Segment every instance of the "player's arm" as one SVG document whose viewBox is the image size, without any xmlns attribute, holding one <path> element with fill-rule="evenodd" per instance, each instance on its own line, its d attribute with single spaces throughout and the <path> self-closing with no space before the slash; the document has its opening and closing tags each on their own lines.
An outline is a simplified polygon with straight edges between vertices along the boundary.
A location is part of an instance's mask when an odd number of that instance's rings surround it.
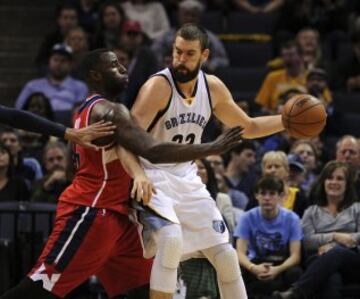
<svg viewBox="0 0 360 299">
<path fill-rule="evenodd" d="M 236 127 L 228 130 L 217 138 L 214 142 L 198 145 L 183 145 L 171 142 L 162 143 L 155 140 L 138 125 L 135 120 L 131 117 L 129 112 L 125 106 L 120 104 L 116 104 L 106 101 L 102 101 L 94 105 L 90 115 L 90 123 L 103 119 L 110 121 L 117 126 L 114 136 L 115 141 L 120 145 L 134 154 L 145 158 L 154 163 L 168 163 L 183 162 L 197 159 L 205 157 L 211 154 L 218 154 L 228 150 L 237 144 L 241 139 L 241 127 Z"/>
<path fill-rule="evenodd" d="M 101 122 L 82 129 L 74 129 L 65 127 L 61 124 L 50 121 L 45 118 L 39 116 L 25 111 L 6 107 L 0 105 L 0 123 L 6 124 L 15 128 L 42 134 L 55 136 L 61 138 L 72 141 L 81 145 L 89 147 L 89 146 L 94 147 L 91 143 L 91 141 L 97 138 L 107 136 L 113 134 L 114 127 L 113 124 Z"/>
<path fill-rule="evenodd" d="M 213 105 L 214 113 L 217 118 L 228 127 L 240 126 L 244 128 L 243 135 L 246 138 L 256 138 L 266 136 L 284 130 L 284 127 L 281 120 L 281 115 L 267 116 L 257 117 L 251 118 L 235 103 L 230 92 L 221 80 L 214 76 L 207 75 Z"/>
<path fill-rule="evenodd" d="M 162 76 L 154 76 L 149 79 L 141 88 L 139 92 L 135 102 L 131 110 L 131 115 L 144 130 L 148 129 L 152 122 L 156 117 L 157 114 L 166 109 L 172 93 L 171 88 L 167 79 Z"/>
<path fill-rule="evenodd" d="M 152 183 L 141 166 L 138 158 L 133 154 L 122 147 L 117 145 L 117 153 L 118 157 L 122 164 L 125 170 L 130 176 L 133 180 L 133 184 L 131 192 L 131 197 L 138 201 L 142 200 L 145 205 L 150 201 L 153 193 L 155 193 L 155 189 Z"/>
</svg>

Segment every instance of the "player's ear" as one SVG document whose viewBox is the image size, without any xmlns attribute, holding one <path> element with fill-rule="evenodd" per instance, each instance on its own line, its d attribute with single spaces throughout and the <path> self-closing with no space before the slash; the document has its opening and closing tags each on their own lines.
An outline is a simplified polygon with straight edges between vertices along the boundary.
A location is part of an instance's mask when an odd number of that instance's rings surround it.
<svg viewBox="0 0 360 299">
<path fill-rule="evenodd" d="M 94 70 L 90 70 L 89 75 L 89 76 L 91 80 L 92 81 L 96 82 L 101 81 L 102 77 L 102 76 L 99 72 Z"/>
<path fill-rule="evenodd" d="M 205 63 L 207 61 L 210 54 L 210 50 L 207 48 L 203 50 L 201 56 L 202 63 Z"/>
</svg>

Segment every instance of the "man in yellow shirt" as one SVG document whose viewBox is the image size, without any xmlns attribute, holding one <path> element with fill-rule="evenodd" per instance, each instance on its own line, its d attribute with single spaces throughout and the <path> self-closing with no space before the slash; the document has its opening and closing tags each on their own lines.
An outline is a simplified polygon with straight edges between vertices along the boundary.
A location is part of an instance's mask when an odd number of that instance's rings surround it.
<svg viewBox="0 0 360 299">
<path fill-rule="evenodd" d="M 269 73 L 265 79 L 256 97 L 255 102 L 261 106 L 263 112 L 271 113 L 275 113 L 278 103 L 279 97 L 290 89 L 295 89 L 305 93 L 307 92 L 306 84 L 307 78 L 307 73 L 304 63 L 301 49 L 297 43 L 293 41 L 289 41 L 281 46 L 281 56 L 284 62 L 284 69 L 274 71 Z M 324 97 L 330 101 L 331 97 L 328 89 L 324 91 Z"/>
</svg>

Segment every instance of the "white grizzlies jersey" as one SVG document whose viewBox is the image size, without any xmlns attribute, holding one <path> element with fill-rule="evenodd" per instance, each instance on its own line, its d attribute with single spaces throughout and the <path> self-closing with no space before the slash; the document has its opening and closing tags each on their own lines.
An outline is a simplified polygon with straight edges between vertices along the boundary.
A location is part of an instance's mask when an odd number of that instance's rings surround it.
<svg viewBox="0 0 360 299">
<path fill-rule="evenodd" d="M 212 107 L 207 80 L 205 74 L 200 70 L 193 94 L 189 100 L 185 97 L 177 85 L 169 68 L 166 68 L 153 76 L 161 76 L 165 77 L 171 86 L 172 92 L 167 106 L 164 110 L 159 112 L 148 128 L 148 132 L 157 140 L 165 142 L 175 142 L 185 144 L 197 144 L 201 143 L 201 138 L 203 131 L 211 116 L 212 112 Z M 178 172 L 189 166 L 191 162 L 176 164 L 151 164 L 148 160 L 142 159 L 145 168 L 165 168 L 169 171 Z"/>
</svg>

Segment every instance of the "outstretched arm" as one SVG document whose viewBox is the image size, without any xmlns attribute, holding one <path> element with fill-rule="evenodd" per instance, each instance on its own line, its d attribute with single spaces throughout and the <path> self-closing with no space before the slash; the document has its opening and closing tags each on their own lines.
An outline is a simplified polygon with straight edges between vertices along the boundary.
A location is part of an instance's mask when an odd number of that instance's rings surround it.
<svg viewBox="0 0 360 299">
<path fill-rule="evenodd" d="M 50 135 L 66 139 L 87 147 L 96 147 L 90 143 L 95 139 L 113 134 L 114 126 L 108 123 L 104 123 L 103 121 L 83 129 L 76 129 L 68 128 L 61 124 L 53 122 L 47 119 L 26 111 L 6 107 L 0 105 L 0 123 L 11 126 L 15 128 L 42 134 L 46 135 Z"/>
<path fill-rule="evenodd" d="M 106 101 L 101 101 L 93 107 L 90 118 L 90 123 L 95 122 L 100 119 L 110 121 L 117 126 L 114 138 L 117 143 L 123 147 L 136 155 L 144 157 L 153 163 L 169 163 L 189 161 L 205 157 L 211 154 L 218 154 L 228 150 L 237 144 L 241 139 L 241 128 L 237 127 L 229 130 L 225 133 L 219 136 L 219 138 L 213 142 L 199 145 L 183 145 L 171 142 L 166 142 L 162 143 L 155 140 L 141 128 L 136 123 L 125 106 L 120 104 L 116 104 Z"/>
<path fill-rule="evenodd" d="M 207 76 L 209 84 L 209 86 L 213 101 L 214 113 L 217 118 L 228 127 L 239 126 L 244 127 L 244 138 L 255 138 L 267 136 L 285 130 L 281 120 L 281 115 L 277 115 L 258 117 L 251 118 L 235 103 L 230 92 L 221 80 L 214 76 Z"/>
<path fill-rule="evenodd" d="M 4 106 L 0 106 L 0 123 L 11 126 L 15 128 L 42 134 L 55 136 L 60 138 L 64 138 L 65 136 L 66 127 L 60 124 L 50 121 L 45 118 L 36 115 L 25 111 L 6 107 Z"/>
</svg>

